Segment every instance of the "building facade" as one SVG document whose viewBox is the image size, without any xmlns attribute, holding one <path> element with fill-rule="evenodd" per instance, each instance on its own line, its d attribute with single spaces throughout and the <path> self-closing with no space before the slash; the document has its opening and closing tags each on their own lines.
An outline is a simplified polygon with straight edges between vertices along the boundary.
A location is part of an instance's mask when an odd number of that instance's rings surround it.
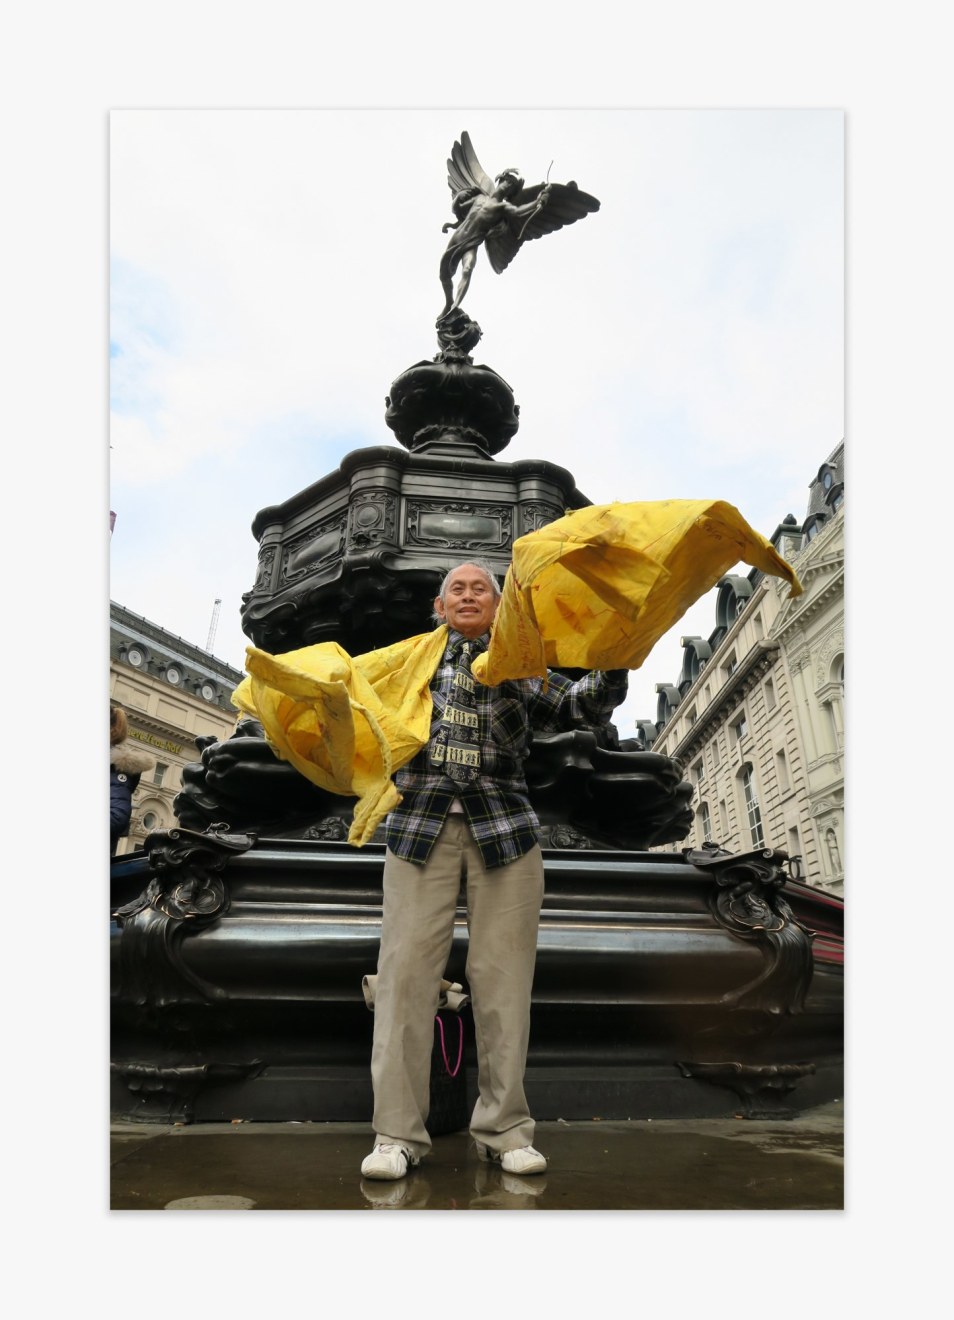
<svg viewBox="0 0 954 1320">
<path fill-rule="evenodd" d="M 658 684 L 656 735 L 652 750 L 677 759 L 694 788 L 691 836 L 664 852 L 713 841 L 734 852 L 776 847 L 799 859 L 804 882 L 841 895 L 844 889 L 844 526 L 843 445 L 838 445 L 812 480 L 807 516 L 800 526 L 790 514 L 771 539 L 779 553 L 793 564 L 804 588 L 803 595 L 789 600 L 787 583 L 754 570 L 746 577 L 727 575 L 718 585 L 715 628 L 709 637 L 682 637 L 685 654 L 682 672 L 676 685 Z"/>
<path fill-rule="evenodd" d="M 156 768 L 142 779 L 133 799 L 133 811 L 129 834 L 118 842 L 117 856 L 141 847 L 147 833 L 174 827 L 173 801 L 182 784 L 182 769 L 200 758 L 195 739 L 210 736 L 220 740 L 230 737 L 239 714 L 228 699 L 244 674 L 205 651 L 118 604 L 110 602 L 110 698 L 123 706 L 128 717 L 129 739 L 139 741 L 156 759 Z"/>
</svg>

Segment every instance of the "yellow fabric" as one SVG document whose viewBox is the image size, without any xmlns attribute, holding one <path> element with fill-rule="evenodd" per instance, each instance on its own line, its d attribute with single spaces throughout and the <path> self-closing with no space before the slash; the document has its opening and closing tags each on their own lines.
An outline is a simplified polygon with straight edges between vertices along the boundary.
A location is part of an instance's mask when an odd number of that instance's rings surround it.
<svg viewBox="0 0 954 1320">
<path fill-rule="evenodd" d="M 740 560 L 789 582 L 792 596 L 803 590 L 793 570 L 768 541 L 750 527 L 736 508 L 722 501 L 665 500 L 656 502 L 620 503 L 582 508 L 514 542 L 512 567 L 508 570 L 487 653 L 476 658 L 471 670 L 480 681 L 492 685 L 511 679 L 545 675 L 548 666 L 594 669 L 639 668 L 653 646 L 703 594 Z"/>
<path fill-rule="evenodd" d="M 659 638 L 739 560 L 789 581 L 793 596 L 803 591 L 793 570 L 732 506 L 718 501 L 667 501 L 585 507 L 516 541 L 487 652 L 474 660 L 471 670 L 482 683 L 496 685 L 507 680 L 546 675 L 547 666 L 595 669 L 638 668 Z M 348 841 L 358 847 L 370 840 L 382 818 L 402 800 L 390 777 L 428 742 L 432 712 L 430 683 L 446 645 L 447 628 L 444 624 L 433 631 L 353 658 L 335 643 L 324 643 L 275 656 L 255 648 L 247 648 L 247 676 L 232 696 L 233 704 L 262 722 L 267 738 L 280 757 L 325 791 L 358 797 Z"/>
<path fill-rule="evenodd" d="M 348 841 L 359 847 L 370 839 L 382 818 L 402 800 L 390 776 L 409 761 L 429 739 L 432 705 L 429 684 L 446 646 L 447 627 L 442 625 L 433 631 L 354 658 L 335 643 L 323 643 L 275 656 L 253 647 L 246 650 L 248 676 L 231 696 L 233 705 L 260 720 L 270 743 L 281 757 L 317 786 L 334 793 L 358 797 Z"/>
</svg>

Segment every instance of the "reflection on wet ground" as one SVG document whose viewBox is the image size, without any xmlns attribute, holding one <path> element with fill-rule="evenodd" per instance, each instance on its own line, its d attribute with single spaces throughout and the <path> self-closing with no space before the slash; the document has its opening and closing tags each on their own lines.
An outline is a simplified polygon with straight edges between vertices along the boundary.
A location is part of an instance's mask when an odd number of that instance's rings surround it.
<svg viewBox="0 0 954 1320">
<path fill-rule="evenodd" d="M 843 1209 L 843 1131 L 841 1105 L 834 1102 L 787 1121 L 720 1120 L 538 1123 L 534 1143 L 551 1161 L 546 1175 L 520 1178 L 479 1162 L 466 1132 L 436 1138 L 432 1154 L 404 1180 L 390 1184 L 362 1179 L 358 1167 L 373 1143 L 368 1125 L 349 1123 L 248 1123 L 163 1127 L 117 1124 L 111 1132 L 112 1209 L 403 1210 L 612 1210 Z"/>
</svg>

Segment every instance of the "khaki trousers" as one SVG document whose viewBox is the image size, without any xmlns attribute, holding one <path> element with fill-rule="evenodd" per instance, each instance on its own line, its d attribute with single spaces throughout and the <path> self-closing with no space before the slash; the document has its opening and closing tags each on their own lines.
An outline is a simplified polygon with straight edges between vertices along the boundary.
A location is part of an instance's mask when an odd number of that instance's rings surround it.
<svg viewBox="0 0 954 1320">
<path fill-rule="evenodd" d="M 430 1065 L 440 986 L 452 944 L 456 908 L 462 878 L 466 878 L 468 934 L 467 985 L 472 1001 L 476 1033 L 479 1095 L 469 1128 L 474 1139 L 499 1152 L 531 1145 L 535 1126 L 528 1110 L 523 1084 L 529 1035 L 530 1002 L 543 890 L 543 862 L 539 845 L 514 863 L 487 870 L 462 815 L 448 818 L 425 866 L 406 862 L 388 850 L 385 863 L 383 921 L 376 990 L 371 1072 L 375 1099 L 373 1121 L 377 1141 L 402 1143 L 420 1157 L 432 1148 L 425 1124 L 429 1106 Z"/>
</svg>

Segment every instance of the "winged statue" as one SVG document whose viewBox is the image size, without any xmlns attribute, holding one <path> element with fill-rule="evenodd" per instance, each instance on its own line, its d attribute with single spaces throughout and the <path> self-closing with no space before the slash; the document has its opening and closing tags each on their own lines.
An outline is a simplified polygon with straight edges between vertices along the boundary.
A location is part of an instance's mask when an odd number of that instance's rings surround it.
<svg viewBox="0 0 954 1320">
<path fill-rule="evenodd" d="M 499 274 L 505 270 L 525 242 L 547 235 L 600 209 L 600 201 L 580 189 L 574 181 L 564 184 L 544 182 L 527 188 L 517 169 L 507 168 L 492 181 L 479 162 L 466 130 L 454 144 L 447 165 L 455 220 L 444 225 L 441 232 L 453 231 L 440 263 L 440 278 L 446 301 L 438 323 L 459 308 L 469 286 L 478 251 L 485 244 L 491 267 Z M 455 295 L 453 278 L 459 268 L 461 273 Z"/>
</svg>

